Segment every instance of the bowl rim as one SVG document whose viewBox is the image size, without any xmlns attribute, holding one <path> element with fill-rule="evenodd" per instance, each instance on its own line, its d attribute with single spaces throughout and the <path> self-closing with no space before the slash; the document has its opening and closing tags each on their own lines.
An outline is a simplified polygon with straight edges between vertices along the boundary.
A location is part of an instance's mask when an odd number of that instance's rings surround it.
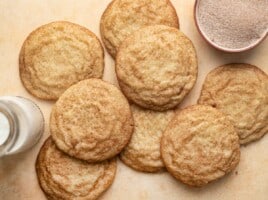
<svg viewBox="0 0 268 200">
<path fill-rule="evenodd" d="M 199 2 L 202 0 L 195 0 L 194 9 L 194 18 L 195 24 L 199 33 L 206 42 L 211 46 L 219 50 L 230 53 L 237 53 L 242 52 L 253 49 L 254 48 L 259 45 L 265 40 L 268 35 L 268 26 L 267 29 L 266 34 L 254 43 L 246 47 L 238 49 L 232 49 L 223 47 L 219 45 L 217 45 L 217 43 L 211 41 L 205 34 L 202 30 L 201 31 L 200 25 L 198 21 L 198 16 L 197 11 L 198 13 L 198 8 Z"/>
</svg>

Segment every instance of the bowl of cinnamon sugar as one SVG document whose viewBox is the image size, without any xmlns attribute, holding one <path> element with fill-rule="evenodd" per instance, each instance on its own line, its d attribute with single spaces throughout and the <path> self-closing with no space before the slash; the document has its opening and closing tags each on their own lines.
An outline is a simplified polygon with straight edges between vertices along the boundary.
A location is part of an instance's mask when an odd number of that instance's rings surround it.
<svg viewBox="0 0 268 200">
<path fill-rule="evenodd" d="M 260 44 L 268 35 L 268 0 L 201 0 L 196 0 L 194 12 L 196 27 L 197 25 L 198 30 L 203 37 L 209 44 L 218 49 L 227 52 L 242 52 L 253 48 Z"/>
</svg>

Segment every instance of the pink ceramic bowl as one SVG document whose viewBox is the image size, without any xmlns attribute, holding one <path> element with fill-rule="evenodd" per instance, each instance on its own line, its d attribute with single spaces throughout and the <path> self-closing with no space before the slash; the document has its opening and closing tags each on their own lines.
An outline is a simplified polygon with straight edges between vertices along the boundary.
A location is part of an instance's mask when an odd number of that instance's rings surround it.
<svg viewBox="0 0 268 200">
<path fill-rule="evenodd" d="M 263 41 L 264 41 L 268 34 L 268 26 L 265 34 L 259 39 L 255 41 L 257 42 L 251 44 L 248 46 L 242 48 L 236 49 L 226 48 L 219 45 L 211 40 L 211 38 L 208 38 L 206 34 L 202 30 L 201 25 L 200 25 L 198 17 L 199 17 L 198 13 L 199 9 L 199 4 L 201 0 L 197 0 L 195 1 L 194 10 L 194 15 L 195 23 L 199 32 L 203 38 L 204 38 L 206 42 L 215 48 L 219 50 L 231 53 L 240 52 L 246 51 L 251 49 L 257 46 Z"/>
</svg>

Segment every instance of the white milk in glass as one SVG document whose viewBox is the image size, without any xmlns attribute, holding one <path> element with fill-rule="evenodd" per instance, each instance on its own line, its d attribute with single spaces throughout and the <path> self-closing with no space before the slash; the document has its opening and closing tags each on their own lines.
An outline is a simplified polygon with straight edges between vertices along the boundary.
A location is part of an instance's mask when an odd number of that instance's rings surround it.
<svg viewBox="0 0 268 200">
<path fill-rule="evenodd" d="M 38 142 L 43 132 L 44 128 L 44 120 L 42 112 L 36 104 L 29 100 L 21 97 L 13 96 L 4 96 L 0 98 L 0 156 L 8 155 L 18 153 L 24 151 L 28 149 Z"/>
</svg>

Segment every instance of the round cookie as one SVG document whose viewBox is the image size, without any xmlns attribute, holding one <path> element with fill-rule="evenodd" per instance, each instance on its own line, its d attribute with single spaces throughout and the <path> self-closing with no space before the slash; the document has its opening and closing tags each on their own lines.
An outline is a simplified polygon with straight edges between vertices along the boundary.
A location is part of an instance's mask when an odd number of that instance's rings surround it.
<svg viewBox="0 0 268 200">
<path fill-rule="evenodd" d="M 83 27 L 66 21 L 59 21 L 44 25 L 38 28 L 29 35 L 25 41 L 22 47 L 19 58 L 19 65 L 20 77 L 25 88 L 33 95 L 39 98 L 47 100 L 56 100 L 67 88 L 81 80 L 92 78 L 101 78 L 103 74 L 104 64 L 104 53 L 100 42 L 94 33 Z"/>
<path fill-rule="evenodd" d="M 40 186 L 46 195 L 48 199 L 54 200 L 65 199 L 88 200 L 92 200 L 96 199 L 105 191 L 110 187 L 114 179 L 116 172 L 116 159 L 114 159 L 100 163 L 91 164 L 85 161 L 83 161 L 70 157 L 62 152 L 56 148 L 56 146 L 50 138 L 48 138 L 42 147 L 39 153 L 36 163 L 36 171 Z"/>
<path fill-rule="evenodd" d="M 260 138 L 268 132 L 268 76 L 260 69 L 252 65 L 240 63 L 242 64 L 230 64 L 218 67 L 210 72 L 206 77 L 198 103 L 213 106 L 223 112 L 234 125 L 240 138 L 240 144 L 246 144 Z"/>
<path fill-rule="evenodd" d="M 150 110 L 146 110 L 132 104 L 131 109 L 133 114 L 134 122 L 134 131 L 131 139 L 129 143 L 120 154 L 120 157 L 123 162 L 134 169 L 139 171 L 150 172 L 156 172 L 162 170 L 164 167 L 161 157 L 160 152 L 160 142 L 163 132 L 168 124 L 171 120 L 175 113 L 175 111 L 171 110 L 164 112 L 159 112 Z"/>
<path fill-rule="evenodd" d="M 169 26 L 179 28 L 178 16 L 175 9 L 170 1 L 168 0 L 113 0 L 109 5 L 103 14 L 101 19 L 100 26 L 101 33 L 102 39 L 109 53 L 115 58 L 117 52 L 119 47 L 124 40 L 131 34 L 135 31 L 150 25 L 155 25 L 160 24 Z"/>
<path fill-rule="evenodd" d="M 240 151 L 239 138 L 233 126 L 226 116 L 216 109 L 209 106 L 201 105 L 195 105 L 179 111 L 169 124 L 161 140 L 161 154 L 167 170 L 177 179 L 188 185 L 198 187 L 202 186 L 223 176 L 231 171 L 238 165 L 240 157 Z"/>
<path fill-rule="evenodd" d="M 64 92 L 62 96 L 58 100 L 52 110 L 50 117 L 50 131 L 53 139 L 59 149 L 60 149 L 69 155 L 90 162 L 96 162 L 105 160 L 115 156 L 126 146 L 130 139 L 133 131 L 133 120 L 131 111 L 127 100 L 117 87 L 111 84 L 105 82 L 99 79 L 89 79 L 80 82 L 72 86 Z"/>
<path fill-rule="evenodd" d="M 161 111 L 173 108 L 180 103 L 193 87 L 196 81 L 198 71 L 196 53 L 192 42 L 179 30 L 171 27 L 160 25 L 150 26 L 139 30 L 125 40 L 120 47 L 116 60 L 116 72 L 120 87 L 128 99 L 142 107 L 149 109 Z"/>
</svg>

